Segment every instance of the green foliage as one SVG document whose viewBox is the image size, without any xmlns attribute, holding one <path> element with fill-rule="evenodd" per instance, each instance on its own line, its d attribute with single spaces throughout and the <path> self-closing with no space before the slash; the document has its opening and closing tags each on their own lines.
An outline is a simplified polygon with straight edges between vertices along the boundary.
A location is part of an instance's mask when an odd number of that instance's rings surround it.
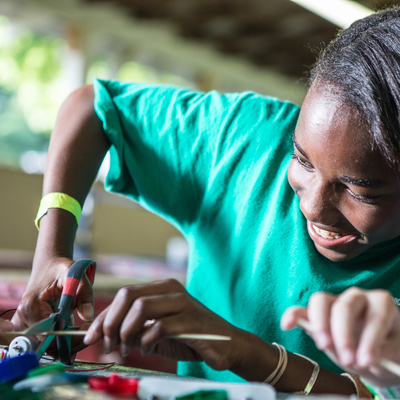
<svg viewBox="0 0 400 400">
<path fill-rule="evenodd" d="M 63 59 L 66 45 L 63 39 L 52 36 L 47 36 L 27 29 L 16 32 L 16 27 L 5 16 L 0 16 L 0 165 L 14 166 L 18 167 L 20 156 L 28 150 L 45 151 L 57 113 L 66 93 L 63 66 Z M 115 78 L 126 81 L 147 82 L 158 82 L 190 87 L 190 83 L 178 76 L 170 74 L 161 74 L 153 68 L 136 63 L 131 60 L 121 65 L 116 73 Z M 87 80 L 89 84 L 94 76 L 107 79 L 114 78 L 111 74 L 110 55 L 100 54 L 88 68 Z"/>
<path fill-rule="evenodd" d="M 57 38 L 41 35 L 28 30 L 20 32 L 17 36 L 13 35 L 13 24 L 6 18 L 0 16 L 0 138 L 0 165 L 17 166 L 20 155 L 27 150 L 36 150 L 43 151 L 46 146 L 61 100 L 58 95 L 61 76 L 61 57 L 63 41 Z"/>
</svg>

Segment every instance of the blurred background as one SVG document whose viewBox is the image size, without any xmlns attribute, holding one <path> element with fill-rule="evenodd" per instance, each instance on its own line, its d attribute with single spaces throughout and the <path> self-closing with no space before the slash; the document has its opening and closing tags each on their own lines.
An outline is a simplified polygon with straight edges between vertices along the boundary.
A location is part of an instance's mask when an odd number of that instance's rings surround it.
<svg viewBox="0 0 400 400">
<path fill-rule="evenodd" d="M 249 90 L 289 100 L 301 105 L 306 92 L 308 71 L 320 49 L 333 38 L 339 29 L 377 9 L 400 2 L 368 0 L 31 0 L 0 0 L 0 312 L 17 306 L 27 282 L 37 235 L 33 222 L 41 197 L 42 181 L 49 139 L 58 109 L 68 94 L 85 83 L 91 83 L 93 77 L 131 81 L 159 82 L 205 91 L 235 92 Z M 119 287 L 135 283 L 174 277 L 184 283 L 188 249 L 185 241 L 174 227 L 125 198 L 104 192 L 102 182 L 107 172 L 107 157 L 92 191 L 86 202 L 76 241 L 75 259 L 88 256 L 99 262 L 95 285 L 96 313 L 107 306 Z M 174 372 L 175 364 L 154 357 L 142 358 L 136 353 L 122 360 L 117 353 L 106 356 L 102 355 L 100 346 L 83 351 L 78 357 L 98 361 L 114 360 L 122 364 Z"/>
</svg>

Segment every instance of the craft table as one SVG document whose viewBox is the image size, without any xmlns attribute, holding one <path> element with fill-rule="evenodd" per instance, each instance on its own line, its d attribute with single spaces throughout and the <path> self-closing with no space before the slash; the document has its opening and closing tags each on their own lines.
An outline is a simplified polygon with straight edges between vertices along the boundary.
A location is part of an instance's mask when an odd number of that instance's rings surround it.
<svg viewBox="0 0 400 400">
<path fill-rule="evenodd" d="M 229 389 L 225 387 L 230 383 L 213 382 L 201 379 L 180 376 L 148 370 L 115 365 L 107 369 L 98 371 L 82 371 L 82 365 L 77 361 L 73 368 L 79 368 L 81 372 L 73 372 L 74 375 L 93 377 L 107 377 L 113 374 L 118 374 L 119 377 L 132 378 L 146 378 L 150 377 L 155 378 L 174 379 L 173 387 L 180 391 L 179 382 L 185 385 L 189 382 L 196 384 L 218 385 L 225 390 L 229 391 L 230 395 L 236 396 L 236 400 L 239 399 L 240 392 L 244 391 L 247 393 L 253 389 L 247 389 L 247 384 L 243 384 L 241 390 L 236 387 Z M 46 387 L 46 390 L 33 395 L 38 397 L 15 397 L 15 399 L 24 400 L 28 400 L 32 399 L 39 400 L 90 400 L 129 399 L 139 400 L 137 396 L 131 395 L 117 396 L 95 391 L 89 388 L 88 383 L 79 383 L 77 384 L 67 384 L 62 386 Z M 276 394 L 273 389 L 268 389 L 263 385 L 256 383 L 255 386 L 263 386 L 262 393 L 267 394 L 267 397 L 258 395 L 254 400 L 282 400 L 286 399 L 291 400 L 304 400 L 298 398 L 303 396 L 292 396 L 287 394 L 281 393 Z M 41 360 L 41 364 L 45 366 L 52 362 L 46 360 Z M 147 396 L 147 400 L 156 400 L 156 396 Z M 253 396 L 244 396 L 243 399 L 251 400 Z M 95 366 L 86 364 L 86 368 L 90 369 Z M 164 391 L 165 383 L 162 383 L 161 390 Z M 330 400 L 336 399 L 330 396 Z M 153 384 L 150 389 L 153 390 Z M 308 396 L 310 400 L 313 398 Z"/>
</svg>

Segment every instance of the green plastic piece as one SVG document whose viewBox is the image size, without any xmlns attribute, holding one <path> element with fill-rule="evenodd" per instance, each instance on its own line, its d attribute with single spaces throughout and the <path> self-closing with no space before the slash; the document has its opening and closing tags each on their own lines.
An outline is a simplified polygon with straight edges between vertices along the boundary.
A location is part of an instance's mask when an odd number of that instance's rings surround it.
<svg viewBox="0 0 400 400">
<path fill-rule="evenodd" d="M 40 400 L 39 394 L 38 393 L 34 393 L 29 389 L 25 389 L 18 391 L 14 391 L 12 388 L 13 384 L 12 384 L 7 383 L 5 384 L 0 385 L 0 399 L 15 400 Z"/>
<path fill-rule="evenodd" d="M 176 397 L 176 400 L 228 400 L 228 398 L 227 391 L 223 390 L 201 390 L 185 395 Z"/>
<path fill-rule="evenodd" d="M 54 365 L 50 365 L 43 367 L 39 367 L 32 370 L 27 374 L 26 378 L 29 378 L 46 374 L 54 375 L 58 375 L 64 373 L 65 371 L 65 366 L 61 364 L 52 364 Z"/>
</svg>

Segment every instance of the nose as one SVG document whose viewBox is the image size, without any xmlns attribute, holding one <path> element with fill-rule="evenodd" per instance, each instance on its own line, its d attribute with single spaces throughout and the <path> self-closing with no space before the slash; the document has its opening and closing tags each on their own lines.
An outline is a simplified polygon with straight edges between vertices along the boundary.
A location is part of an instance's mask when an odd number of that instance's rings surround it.
<svg viewBox="0 0 400 400">
<path fill-rule="evenodd" d="M 338 199 L 333 187 L 328 183 L 322 182 L 315 179 L 310 184 L 303 187 L 299 194 L 300 202 L 300 208 L 306 218 L 311 222 L 318 223 L 329 226 L 332 226 L 336 224 L 340 218 L 341 213 L 338 208 Z"/>
</svg>

